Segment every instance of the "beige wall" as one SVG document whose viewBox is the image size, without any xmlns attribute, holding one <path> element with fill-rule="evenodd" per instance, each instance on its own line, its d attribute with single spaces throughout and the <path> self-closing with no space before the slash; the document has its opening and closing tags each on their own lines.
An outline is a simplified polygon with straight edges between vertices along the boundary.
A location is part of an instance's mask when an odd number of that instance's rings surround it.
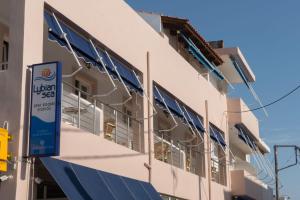
<svg viewBox="0 0 300 200">
<path fill-rule="evenodd" d="M 145 88 L 150 84 L 152 94 L 152 81 L 156 82 L 177 97 L 183 102 L 205 118 L 205 101 L 208 100 L 208 119 L 225 133 L 226 140 L 228 140 L 227 121 L 225 113 L 227 106 L 226 96 L 218 92 L 213 85 L 204 78 L 198 75 L 197 71 L 169 45 L 168 41 L 163 38 L 156 32 L 133 10 L 123 0 L 91 0 L 87 1 L 59 0 L 44 0 L 48 4 L 69 19 L 130 63 L 143 73 L 143 80 L 147 80 L 147 61 L 146 56 L 148 51 L 150 56 L 150 82 L 144 81 Z M 27 120 L 28 108 L 26 102 L 25 84 L 29 79 L 25 77 L 27 66 L 36 63 L 43 62 L 43 1 L 22 1 L 12 0 L 13 5 L 11 27 L 11 46 L 10 55 L 14 55 L 9 63 L 10 68 L 3 78 L 9 87 L 4 89 L 5 99 L 0 99 L 4 106 L 4 114 L 0 115 L 0 120 L 10 120 L 10 132 L 16 136 L 11 150 L 20 160 L 26 149 Z M 148 180 L 148 170 L 144 165 L 148 160 L 148 155 L 135 152 L 123 147 L 105 140 L 101 137 L 92 135 L 75 128 L 62 124 L 61 154 L 60 158 L 83 165 L 142 180 Z M 152 166 L 152 181 L 157 191 L 189 199 L 208 199 L 208 180 L 160 162 L 153 159 Z M 15 179 L 9 184 L 0 187 L 0 195 L 5 194 L 5 199 L 16 199 L 21 200 L 27 198 L 29 179 L 29 170 L 23 162 L 18 162 L 18 169 L 14 171 Z M 212 182 L 212 199 L 230 199 L 229 189 L 230 178 L 227 174 L 228 178 L 227 188 Z M 145 152 L 148 152 L 147 143 L 148 125 L 145 119 Z M 148 115 L 147 109 L 148 101 L 144 98 L 144 117 Z M 153 150 L 153 141 L 151 145 Z"/>
<path fill-rule="evenodd" d="M 233 195 L 246 195 L 255 199 L 260 200 L 271 200 L 273 195 L 272 190 L 269 188 L 259 180 L 252 176 L 247 172 L 243 170 L 236 170 L 231 172 L 232 185 L 231 189 Z"/>
<path fill-rule="evenodd" d="M 257 119 L 255 115 L 251 112 L 233 113 L 242 111 L 249 110 L 249 108 L 242 99 L 228 99 L 227 106 L 228 104 L 228 114 L 229 124 L 231 124 L 233 126 L 238 123 L 243 123 L 258 140 L 260 138 L 259 131 L 259 124 Z"/>
</svg>

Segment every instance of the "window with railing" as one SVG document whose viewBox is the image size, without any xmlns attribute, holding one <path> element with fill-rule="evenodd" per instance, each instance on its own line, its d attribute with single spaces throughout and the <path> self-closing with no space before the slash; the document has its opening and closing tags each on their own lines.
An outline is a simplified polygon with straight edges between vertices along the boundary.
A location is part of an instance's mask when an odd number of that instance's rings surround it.
<svg viewBox="0 0 300 200">
<path fill-rule="evenodd" d="M 204 159 L 204 155 L 201 151 L 201 145 L 184 144 L 177 140 L 177 141 L 171 138 L 172 133 L 169 134 L 156 132 L 154 138 L 154 150 L 156 159 L 187 171 L 201 176 L 205 176 Z"/>
<path fill-rule="evenodd" d="M 104 138 L 108 140 L 124 146 L 131 149 L 142 152 L 143 122 L 135 119 L 130 115 L 119 110 L 94 98 L 88 93 L 76 87 L 71 84 L 64 82 L 63 86 L 62 103 L 62 121 L 68 124 L 79 128 L 88 132 L 92 133 L 96 135 L 104 134 Z"/>
<path fill-rule="evenodd" d="M 226 185 L 226 156 L 222 149 L 222 148 L 219 143 L 213 140 L 211 140 L 211 175 L 212 181 L 214 181 L 220 184 L 225 185 Z"/>
</svg>

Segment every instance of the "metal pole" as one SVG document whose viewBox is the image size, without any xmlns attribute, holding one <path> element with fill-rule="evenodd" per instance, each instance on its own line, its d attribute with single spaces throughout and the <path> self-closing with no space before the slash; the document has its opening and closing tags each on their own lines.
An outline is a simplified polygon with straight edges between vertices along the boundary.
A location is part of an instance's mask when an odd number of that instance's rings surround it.
<svg viewBox="0 0 300 200">
<path fill-rule="evenodd" d="M 113 110 L 113 111 L 115 114 L 115 143 L 118 143 L 117 139 L 118 129 L 118 114 L 116 110 Z"/>
<path fill-rule="evenodd" d="M 93 106 L 93 131 L 95 135 L 96 133 L 96 99 L 94 99 Z"/>
<path fill-rule="evenodd" d="M 154 142 L 153 122 L 153 119 L 151 119 L 152 112 L 153 112 L 151 108 L 152 103 L 149 103 L 153 100 L 151 98 L 150 100 L 151 94 L 152 86 L 150 71 L 151 73 L 150 66 L 150 54 L 148 51 L 146 55 L 147 67 L 147 87 L 147 91 L 144 90 L 144 94 L 148 93 L 147 94 L 148 99 L 149 98 L 147 105 L 147 114 L 148 114 L 147 118 L 148 142 L 148 152 L 149 176 L 149 183 L 153 182 L 152 181 L 152 157 L 153 155 L 152 150 L 152 146 Z M 142 131 L 141 134 L 143 134 Z M 145 139 L 144 140 L 145 142 Z M 162 149 L 161 150 L 162 152 Z"/>
<path fill-rule="evenodd" d="M 274 151 L 275 167 L 275 179 L 276 189 L 275 187 L 276 191 L 276 200 L 279 200 L 279 182 L 278 178 L 279 180 L 278 175 L 278 150 L 277 145 L 274 145 Z"/>
<path fill-rule="evenodd" d="M 212 200 L 212 196 L 211 179 L 212 178 L 211 175 L 211 148 L 210 137 L 208 133 L 207 136 L 207 149 L 208 147 L 207 155 L 208 171 L 208 176 L 207 174 L 208 180 L 208 186 L 209 196 L 209 200 Z M 205 111 L 206 115 L 205 119 L 206 125 L 206 130 L 209 130 L 209 113 L 208 111 L 209 107 L 208 102 L 209 101 L 205 100 Z"/>
<path fill-rule="evenodd" d="M 77 127 L 80 128 L 80 111 L 81 107 L 80 109 L 81 105 L 80 104 L 81 92 L 82 91 L 78 90 L 78 103 L 77 101 L 78 105 L 78 118 Z"/>
<path fill-rule="evenodd" d="M 173 166 L 174 165 L 173 162 L 173 139 L 171 139 L 171 153 L 170 151 L 171 159 L 171 165 Z"/>
<path fill-rule="evenodd" d="M 128 142 L 127 140 L 128 146 L 131 150 L 133 148 L 130 146 L 130 142 L 129 129 L 129 122 L 130 124 L 129 120 L 130 120 L 129 116 L 127 116 L 127 138 Z"/>
</svg>

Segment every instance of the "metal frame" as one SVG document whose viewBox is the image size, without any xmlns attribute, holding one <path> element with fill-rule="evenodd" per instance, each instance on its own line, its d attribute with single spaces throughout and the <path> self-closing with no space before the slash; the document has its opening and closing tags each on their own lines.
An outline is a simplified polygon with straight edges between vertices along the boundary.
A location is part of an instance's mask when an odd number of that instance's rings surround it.
<svg viewBox="0 0 300 200">
<path fill-rule="evenodd" d="M 103 63 L 103 59 L 99 54 L 99 53 L 96 48 L 93 42 L 91 41 L 93 40 L 89 40 L 92 47 L 97 56 L 98 60 L 98 62 L 100 62 L 104 69 L 113 87 L 113 89 L 103 94 L 97 94 L 92 96 L 95 97 L 101 97 L 108 96 L 114 92 L 116 89 L 117 91 L 117 87 L 108 71 L 104 62 Z M 99 71 L 101 70 L 97 67 L 97 68 Z"/>
<path fill-rule="evenodd" d="M 253 88 L 248 82 L 246 77 L 245 77 L 243 73 L 240 74 L 240 72 L 238 72 L 242 77 L 240 78 L 244 79 L 245 83 L 249 90 L 251 94 L 258 103 L 262 108 L 266 117 L 268 117 L 268 113 L 264 107 L 260 99 Z M 240 70 L 242 71 L 240 67 L 236 61 L 231 55 L 230 58 L 234 66 Z M 235 70 L 238 71 L 237 69 Z"/>
<path fill-rule="evenodd" d="M 154 87 L 157 92 L 161 98 L 163 102 L 163 103 L 165 106 L 172 119 L 174 122 L 174 126 L 169 129 L 159 130 L 159 132 L 169 132 L 175 129 L 178 125 L 177 121 L 176 121 L 174 116 L 168 107 L 166 103 L 164 98 L 162 96 L 157 87 L 157 86 L 154 85 Z"/>
<path fill-rule="evenodd" d="M 268 182 L 266 180 L 266 178 L 270 177 L 273 178 L 273 176 L 271 172 L 269 170 L 268 165 L 266 168 L 266 165 L 263 160 L 258 154 L 255 149 L 255 152 L 251 147 L 255 148 L 255 145 L 251 142 L 250 138 L 239 128 L 239 130 L 242 135 L 242 136 L 245 140 L 247 145 L 251 152 L 254 156 L 253 156 L 260 169 L 261 170 L 257 173 L 257 177 L 256 178 L 260 179 L 262 181 L 266 181 L 268 183 L 269 183 L 274 180 L 274 179 Z M 262 172 L 266 172 L 266 175 L 264 177 L 260 178 L 258 177 Z"/>
<path fill-rule="evenodd" d="M 246 136 L 249 140 L 250 141 L 252 146 L 255 148 L 255 152 L 258 157 L 259 158 L 266 169 L 268 174 L 272 179 L 272 180 L 268 182 L 266 183 L 272 184 L 270 183 L 274 183 L 275 177 L 270 167 L 266 161 L 266 160 L 263 156 L 260 151 L 257 147 L 255 143 L 252 142 L 248 136 L 247 134 Z"/>
<path fill-rule="evenodd" d="M 186 142 L 191 142 L 196 138 L 197 138 L 196 134 L 193 129 L 189 123 L 189 122 L 186 117 L 178 102 L 176 101 L 178 100 L 175 100 L 176 104 L 181 112 L 187 124 L 187 125 L 190 129 L 193 134 L 193 137 L 190 139 L 186 140 L 182 140 L 179 142 L 188 143 Z"/>
<path fill-rule="evenodd" d="M 61 32 L 61 36 L 65 41 L 66 42 L 68 47 L 76 62 L 79 67 L 79 68 L 70 74 L 62 75 L 63 78 L 70 78 L 74 76 L 80 71 L 84 68 L 83 67 L 79 60 L 77 55 L 73 48 L 72 47 L 67 37 L 67 33 L 64 32 L 60 24 L 60 23 L 54 13 L 52 13 L 52 15 L 58 27 Z M 107 69 L 103 61 L 95 47 L 92 41 L 93 40 L 89 40 L 99 60 L 103 66 L 105 70 L 105 71 L 108 75 L 111 82 L 114 88 L 110 91 L 104 94 L 99 94 L 93 96 L 95 97 L 100 97 L 107 96 L 114 92 L 117 88 L 117 87 L 109 74 Z M 120 81 L 124 87 L 128 96 L 129 96 L 125 101 L 121 103 L 117 103 L 111 104 L 109 105 L 122 105 L 128 102 L 132 97 L 122 78 L 119 73 L 116 67 L 107 51 L 105 51 L 105 53 L 109 59 L 110 63 L 112 64 L 117 75 Z"/>
<path fill-rule="evenodd" d="M 121 83 L 125 89 L 126 93 L 127 93 L 128 97 L 127 99 L 120 103 L 115 103 L 109 105 L 123 105 L 125 104 L 132 99 L 132 96 L 129 91 L 123 80 L 123 79 L 120 75 L 117 69 L 117 68 L 113 62 L 110 56 L 106 50 L 105 49 L 105 53 L 108 58 L 110 62 L 113 66 L 115 71 L 116 72 L 119 79 Z"/>
<path fill-rule="evenodd" d="M 233 86 L 226 77 L 220 70 L 219 72 L 223 77 L 226 83 L 233 89 L 235 89 Z M 191 41 L 191 43 L 196 50 L 198 50 L 202 55 L 202 53 L 199 49 L 190 38 L 186 38 L 183 34 L 182 37 L 183 35 L 185 39 L 187 39 L 190 43 Z M 204 60 L 212 65 L 214 68 L 213 70 L 211 69 L 210 68 L 209 73 L 213 72 L 215 69 L 216 71 L 216 66 L 212 63 L 203 55 Z"/>
<path fill-rule="evenodd" d="M 64 38 L 65 42 L 66 42 L 69 49 L 70 49 L 71 53 L 73 56 L 76 62 L 79 67 L 79 68 L 70 74 L 62 75 L 63 78 L 68 78 L 72 77 L 77 74 L 77 73 L 83 69 L 83 67 L 80 62 L 77 55 L 73 49 L 67 37 L 67 35 L 63 30 L 59 22 L 54 13 L 52 13 L 53 18 L 54 18 L 56 23 L 59 28 L 59 29 L 61 32 L 61 37 Z"/>
<path fill-rule="evenodd" d="M 147 119 L 151 118 L 158 113 L 153 104 L 150 100 L 149 96 L 147 95 L 145 91 L 144 86 L 139 79 L 139 78 L 134 70 L 132 70 L 132 71 L 136 78 L 139 84 L 143 90 L 143 94 L 147 99 L 147 100 L 151 105 L 151 106 L 153 109 L 154 113 L 150 115 L 147 117 L 146 117 L 142 119 Z"/>
</svg>

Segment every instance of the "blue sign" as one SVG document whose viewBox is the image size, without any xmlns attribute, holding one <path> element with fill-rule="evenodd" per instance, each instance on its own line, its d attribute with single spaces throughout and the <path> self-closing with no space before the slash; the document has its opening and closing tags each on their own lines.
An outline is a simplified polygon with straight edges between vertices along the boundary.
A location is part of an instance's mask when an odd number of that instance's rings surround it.
<svg viewBox="0 0 300 200">
<path fill-rule="evenodd" d="M 32 65 L 32 75 L 31 98 L 30 122 L 29 145 L 29 156 L 59 156 L 60 133 L 61 111 L 61 85 L 62 79 L 61 64 L 58 62 L 51 62 L 49 63 L 44 63 L 40 64 Z"/>
</svg>

